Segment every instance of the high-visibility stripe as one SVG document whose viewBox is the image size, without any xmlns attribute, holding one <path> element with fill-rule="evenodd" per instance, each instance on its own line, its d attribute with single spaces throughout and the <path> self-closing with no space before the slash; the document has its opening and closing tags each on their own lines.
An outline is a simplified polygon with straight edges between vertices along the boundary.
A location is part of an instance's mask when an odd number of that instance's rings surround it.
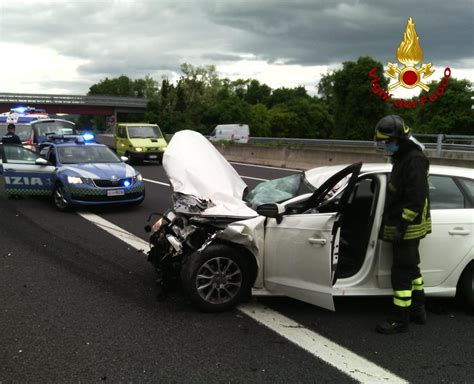
<svg viewBox="0 0 474 384">
<path fill-rule="evenodd" d="M 412 288 L 413 291 L 423 291 L 424 289 L 424 285 L 422 284 L 418 285 L 413 285 Z"/>
<path fill-rule="evenodd" d="M 413 285 L 422 285 L 423 283 L 423 278 L 421 277 L 415 279 L 413 279 L 412 282 Z"/>
<path fill-rule="evenodd" d="M 411 290 L 395 290 L 394 293 L 394 295 L 400 298 L 405 298 L 413 296 Z"/>
<path fill-rule="evenodd" d="M 418 213 L 407 208 L 405 208 L 403 209 L 402 218 L 404 219 L 411 222 L 418 216 Z"/>
<path fill-rule="evenodd" d="M 409 300 L 404 300 L 394 297 L 393 300 L 394 305 L 401 307 L 407 307 L 411 306 L 411 299 Z"/>
</svg>

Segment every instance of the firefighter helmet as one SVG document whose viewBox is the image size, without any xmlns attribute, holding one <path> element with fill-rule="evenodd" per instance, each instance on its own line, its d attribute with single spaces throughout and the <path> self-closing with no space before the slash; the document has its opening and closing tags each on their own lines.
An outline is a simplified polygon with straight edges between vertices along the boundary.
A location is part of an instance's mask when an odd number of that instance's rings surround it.
<svg viewBox="0 0 474 384">
<path fill-rule="evenodd" d="M 392 138 L 407 140 L 411 137 L 412 133 L 410 128 L 406 125 L 401 117 L 397 115 L 388 115 L 379 120 L 375 128 L 375 139 L 378 141 L 383 141 L 388 140 Z"/>
</svg>

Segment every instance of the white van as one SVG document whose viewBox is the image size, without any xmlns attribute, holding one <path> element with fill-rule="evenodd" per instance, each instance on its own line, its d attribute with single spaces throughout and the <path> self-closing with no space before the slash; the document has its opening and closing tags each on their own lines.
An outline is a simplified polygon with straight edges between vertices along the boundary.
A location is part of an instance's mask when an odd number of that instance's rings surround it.
<svg viewBox="0 0 474 384">
<path fill-rule="evenodd" d="M 221 140 L 234 141 L 240 143 L 248 143 L 249 137 L 249 126 L 245 124 L 225 124 L 223 125 L 217 125 L 211 134 L 209 139 L 212 141 L 217 141 Z"/>
</svg>

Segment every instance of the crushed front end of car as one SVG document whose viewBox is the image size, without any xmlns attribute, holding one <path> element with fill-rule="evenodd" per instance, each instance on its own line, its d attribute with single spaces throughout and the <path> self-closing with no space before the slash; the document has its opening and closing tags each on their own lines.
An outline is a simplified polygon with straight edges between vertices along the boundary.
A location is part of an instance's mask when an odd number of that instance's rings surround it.
<svg viewBox="0 0 474 384">
<path fill-rule="evenodd" d="M 260 250 L 263 246 L 263 218 L 247 205 L 243 198 L 247 187 L 235 170 L 203 136 L 193 131 L 181 131 L 174 135 L 164 156 L 163 165 L 173 189 L 172 198 L 173 206 L 152 225 L 147 227 L 151 234 L 150 239 L 151 247 L 148 258 L 158 273 L 158 298 L 164 298 L 168 289 L 179 281 L 185 292 L 199 309 L 206 311 L 219 311 L 228 309 L 251 294 L 251 289 L 256 279 L 260 254 Z"/>
</svg>

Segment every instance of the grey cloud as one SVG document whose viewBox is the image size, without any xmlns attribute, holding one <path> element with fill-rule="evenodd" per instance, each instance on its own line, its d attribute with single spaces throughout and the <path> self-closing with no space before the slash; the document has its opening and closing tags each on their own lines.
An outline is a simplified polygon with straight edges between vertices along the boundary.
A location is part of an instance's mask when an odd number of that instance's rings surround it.
<svg viewBox="0 0 474 384">
<path fill-rule="evenodd" d="M 395 52 L 401 41 L 407 18 L 413 17 L 425 57 L 424 62 L 432 61 L 437 66 L 457 65 L 461 68 L 472 68 L 474 57 L 474 7 L 471 0 L 449 1 L 410 1 L 346 0 L 342 1 L 316 0 L 256 0 L 116 1 L 112 0 L 46 1 L 34 2 L 27 6 L 21 2 L 7 1 L 1 2 L 0 41 L 32 44 L 54 49 L 61 55 L 82 59 L 88 62 L 79 67 L 79 74 L 89 79 L 126 74 L 131 77 L 139 77 L 149 73 L 178 73 L 180 63 L 187 62 L 196 65 L 226 63 L 239 60 L 246 55 L 273 63 L 284 62 L 288 64 L 315 65 L 328 65 L 369 55 L 384 63 L 396 61 Z"/>
</svg>

